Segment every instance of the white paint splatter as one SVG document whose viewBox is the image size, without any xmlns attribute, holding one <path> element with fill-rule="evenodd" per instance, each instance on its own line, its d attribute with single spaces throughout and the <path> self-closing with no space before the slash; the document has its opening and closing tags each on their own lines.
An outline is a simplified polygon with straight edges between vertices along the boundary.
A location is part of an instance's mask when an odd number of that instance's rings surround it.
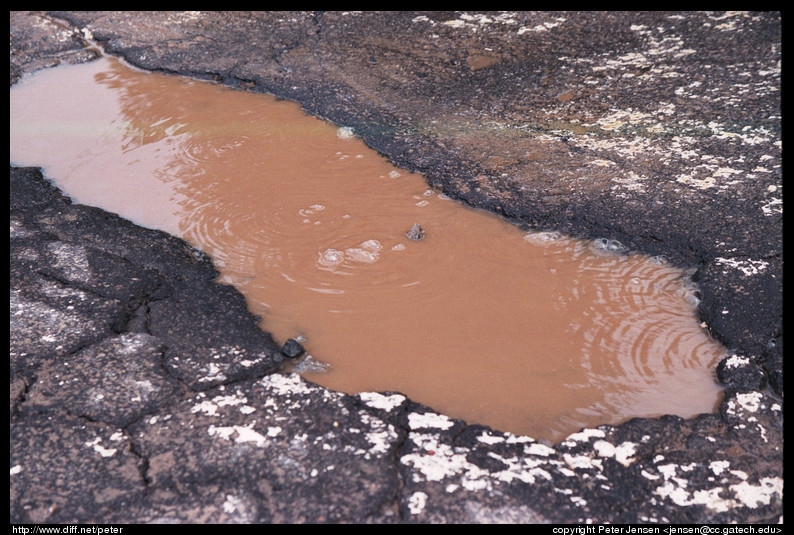
<svg viewBox="0 0 794 535">
<path fill-rule="evenodd" d="M 583 442 L 588 441 L 593 438 L 603 438 L 606 436 L 604 431 L 597 429 L 593 429 L 587 428 L 568 436 L 561 444 L 568 447 L 576 446 L 576 442 Z"/>
<path fill-rule="evenodd" d="M 753 412 L 757 412 L 761 406 L 761 400 L 763 395 L 759 392 L 752 392 L 748 393 L 738 393 L 734 398 L 728 401 L 728 408 L 727 412 L 730 414 L 736 414 L 737 405 L 746 411 Z"/>
<path fill-rule="evenodd" d="M 209 416 L 213 416 L 217 415 L 218 406 L 210 400 L 205 400 L 200 403 L 195 405 L 191 409 L 191 413 L 203 412 L 205 414 Z M 153 421 L 149 423 L 154 423 Z"/>
<path fill-rule="evenodd" d="M 743 482 L 735 485 L 731 485 L 730 488 L 736 495 L 739 501 L 746 506 L 755 508 L 761 505 L 768 505 L 773 496 L 777 495 L 782 502 L 783 494 L 783 479 L 779 477 L 766 477 L 759 480 L 759 485 L 754 485 Z"/>
<path fill-rule="evenodd" d="M 412 494 L 408 499 L 408 506 L 410 513 L 415 515 L 420 513 L 424 510 L 428 497 L 426 493 L 419 491 Z"/>
<path fill-rule="evenodd" d="M 725 360 L 725 367 L 731 369 L 745 366 L 749 364 L 751 360 L 747 357 L 743 357 L 738 355 L 734 355 Z"/>
<path fill-rule="evenodd" d="M 636 444 L 631 442 L 624 442 L 617 446 L 602 440 L 594 443 L 593 447 L 596 453 L 601 457 L 613 457 L 619 462 L 627 467 L 632 464 L 635 460 L 633 456 L 636 452 Z"/>
<path fill-rule="evenodd" d="M 299 374 L 290 373 L 286 374 L 271 374 L 263 378 L 260 383 L 272 391 L 276 395 L 305 394 L 309 394 L 312 390 L 305 381 L 301 378 Z"/>
<path fill-rule="evenodd" d="M 91 447 L 98 453 L 103 457 L 111 457 L 116 453 L 117 449 L 109 449 L 105 448 L 99 443 L 101 440 L 98 436 L 95 440 L 91 441 L 85 443 L 86 446 Z"/>
<path fill-rule="evenodd" d="M 714 472 L 714 474 L 718 476 L 727 469 L 730 465 L 729 461 L 712 461 L 709 465 L 710 469 Z"/>
<path fill-rule="evenodd" d="M 428 428 L 449 429 L 454 425 L 454 421 L 447 416 L 429 412 L 427 413 L 412 413 L 408 415 L 408 420 L 410 429 L 415 430 L 415 429 Z"/>
<path fill-rule="evenodd" d="M 734 258 L 728 258 L 718 257 L 715 261 L 719 264 L 725 265 L 741 271 L 747 276 L 755 275 L 766 269 L 769 264 L 765 261 L 761 260 L 738 260 Z"/>
<path fill-rule="evenodd" d="M 198 379 L 198 382 L 207 382 L 217 380 L 223 381 L 228 378 L 221 372 L 221 368 L 216 364 L 211 362 L 208 366 L 208 370 L 205 376 Z"/>
<path fill-rule="evenodd" d="M 527 455 L 531 455 L 547 457 L 553 455 L 557 453 L 554 449 L 545 445 L 537 443 L 532 443 L 525 447 L 525 452 Z"/>
<path fill-rule="evenodd" d="M 232 436 L 236 434 L 234 441 L 238 443 L 243 443 L 250 442 L 259 447 L 264 447 L 267 442 L 267 438 L 252 429 L 253 422 L 250 427 L 238 426 L 217 426 L 211 425 L 208 429 L 209 436 L 218 436 L 225 440 L 232 440 Z M 270 433 L 275 429 L 281 430 L 279 428 L 271 428 L 268 432 L 268 436 L 275 436 Z"/>
</svg>

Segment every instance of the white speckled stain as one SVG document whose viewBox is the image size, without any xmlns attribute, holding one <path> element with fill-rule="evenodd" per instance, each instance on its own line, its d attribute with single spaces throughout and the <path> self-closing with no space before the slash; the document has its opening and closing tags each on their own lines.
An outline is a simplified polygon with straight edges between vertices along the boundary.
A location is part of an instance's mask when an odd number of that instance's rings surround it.
<svg viewBox="0 0 794 535">
<path fill-rule="evenodd" d="M 643 469 L 642 471 L 641 469 L 641 475 L 646 478 L 652 480 L 657 480 L 661 477 L 660 476 L 652 474 L 647 471 Z"/>
<path fill-rule="evenodd" d="M 430 481 L 440 481 L 447 477 L 459 475 L 471 471 L 475 472 L 479 470 L 478 475 L 484 475 L 484 472 L 467 461 L 465 454 L 456 454 L 452 448 L 445 444 L 440 444 L 436 436 L 431 434 L 410 433 L 409 437 L 418 447 L 419 453 L 405 455 L 400 459 L 401 463 L 412 467 L 416 470 L 412 477 L 415 482 Z M 432 455 L 428 453 L 432 451 Z"/>
<path fill-rule="evenodd" d="M 228 514 L 232 514 L 236 512 L 240 506 L 241 502 L 239 498 L 235 496 L 231 495 L 227 495 L 226 499 L 222 507 L 224 512 Z"/>
<path fill-rule="evenodd" d="M 563 459 L 570 469 L 591 469 L 594 465 L 600 469 L 602 466 L 602 461 L 599 459 L 594 459 L 587 455 L 572 455 L 568 453 L 563 453 Z"/>
<path fill-rule="evenodd" d="M 102 440 L 98 437 L 92 441 L 85 442 L 85 446 L 92 447 L 92 449 L 98 453 L 103 457 L 108 457 L 112 456 L 116 453 L 117 449 L 116 448 L 108 449 L 98 443 Z"/>
<path fill-rule="evenodd" d="M 740 502 L 747 507 L 756 507 L 769 504 L 773 496 L 777 495 L 782 502 L 783 495 L 783 479 L 779 477 L 767 477 L 759 479 L 759 485 L 754 485 L 744 482 L 735 485 L 731 485 L 730 488 L 735 494 Z"/>
<path fill-rule="evenodd" d="M 10 469 L 10 475 L 14 475 L 19 474 L 22 470 L 22 466 L 20 465 L 16 465 Z"/>
<path fill-rule="evenodd" d="M 230 521 L 235 523 L 246 524 L 254 522 L 256 519 L 257 506 L 253 504 L 251 499 L 244 494 L 238 495 L 228 494 L 222 506 L 222 511 L 231 517 L 225 521 Z"/>
<path fill-rule="evenodd" d="M 408 504 L 409 512 L 414 515 L 419 514 L 424 510 L 428 497 L 426 493 L 419 491 L 413 493 L 408 499 Z"/>
<path fill-rule="evenodd" d="M 588 441 L 593 438 L 603 438 L 606 436 L 604 431 L 599 429 L 587 428 L 572 434 L 567 437 L 566 440 L 561 443 L 563 446 L 572 447 L 578 445 L 575 443 Z"/>
<path fill-rule="evenodd" d="M 718 476 L 722 474 L 730 465 L 729 461 L 713 461 L 709 464 L 709 468 L 714 472 L 714 474 Z"/>
<path fill-rule="evenodd" d="M 247 399 L 245 396 L 228 395 L 224 396 L 218 396 L 214 397 L 212 401 L 220 407 L 227 406 L 233 406 L 247 403 Z"/>
<path fill-rule="evenodd" d="M 85 248 L 61 242 L 52 242 L 48 247 L 55 256 L 55 265 L 66 273 L 69 278 L 82 282 L 87 282 L 92 278 L 92 274 L 86 253 Z"/>
<path fill-rule="evenodd" d="M 761 209 L 765 216 L 770 216 L 780 214 L 782 214 L 783 210 L 782 205 L 783 205 L 782 198 L 772 197 L 769 202 L 762 206 Z"/>
<path fill-rule="evenodd" d="M 141 349 L 148 341 L 154 338 L 150 336 L 142 333 L 126 333 L 121 335 L 118 339 L 121 343 L 120 352 L 127 355 L 131 355 Z"/>
<path fill-rule="evenodd" d="M 544 22 L 544 23 L 536 25 L 532 27 L 522 27 L 518 29 L 517 34 L 520 35 L 531 32 L 544 32 L 559 26 L 559 22 Z M 563 21 L 566 19 L 557 19 Z"/>
<path fill-rule="evenodd" d="M 738 355 L 734 355 L 725 360 L 725 367 L 729 369 L 737 368 L 749 365 L 751 360 L 747 357 L 743 357 Z"/>
<path fill-rule="evenodd" d="M 467 29 L 473 32 L 476 32 L 483 27 L 490 24 L 498 24 L 510 26 L 517 26 L 516 14 L 511 12 L 504 12 L 497 15 L 474 14 L 462 13 L 457 19 L 453 19 L 440 23 L 444 26 L 459 29 Z M 540 32 L 545 32 L 558 26 L 567 20 L 563 17 L 556 17 L 551 21 L 547 21 L 531 26 L 522 26 L 517 29 L 517 35 L 521 35 L 525 33 Z M 428 24 L 432 27 L 437 26 L 438 22 L 424 15 L 413 17 L 412 22 Z"/>
<path fill-rule="evenodd" d="M 505 464 L 506 468 L 492 474 L 492 478 L 508 483 L 517 480 L 530 484 L 534 483 L 537 478 L 548 480 L 553 480 L 549 471 L 543 468 L 543 466 L 550 467 L 554 465 L 545 459 L 538 459 L 530 457 L 514 457 L 506 458 L 491 452 L 489 455 Z"/>
<path fill-rule="evenodd" d="M 730 414 L 736 414 L 737 409 L 752 412 L 757 412 L 762 406 L 761 399 L 762 401 L 763 394 L 759 392 L 751 392 L 749 393 L 738 393 L 734 398 L 729 400 L 727 412 Z"/>
<path fill-rule="evenodd" d="M 724 498 L 726 489 L 722 487 L 715 487 L 710 489 L 698 490 L 691 493 L 679 486 L 675 486 L 674 482 L 669 482 L 653 491 L 658 495 L 669 499 L 680 506 L 703 505 L 717 512 L 723 512 L 736 507 L 742 506 L 754 508 L 771 503 L 772 496 L 776 494 L 782 499 L 782 492 L 783 482 L 782 478 L 777 477 L 773 478 L 762 478 L 759 485 L 754 485 L 744 482 L 735 485 L 731 485 L 727 488 L 733 493 L 736 499 Z"/>
<path fill-rule="evenodd" d="M 429 412 L 421 414 L 417 413 L 412 413 L 408 415 L 409 428 L 413 430 L 424 428 L 448 429 L 454 425 L 454 421 L 447 416 Z"/>
<path fill-rule="evenodd" d="M 137 387 L 137 391 L 139 395 L 132 398 L 131 397 L 131 401 L 140 401 L 149 399 L 150 394 L 156 391 L 155 386 L 148 380 L 135 380 L 134 383 Z"/>
<path fill-rule="evenodd" d="M 244 426 L 218 426 L 210 425 L 208 432 L 210 436 L 217 436 L 225 440 L 233 440 L 237 443 L 252 443 L 258 447 L 264 447 L 267 443 L 267 438 L 256 431 L 252 429 L 255 422 L 252 422 L 248 427 Z M 270 431 L 277 429 L 280 431 L 280 428 L 272 428 L 268 433 L 268 436 L 273 436 Z"/>
<path fill-rule="evenodd" d="M 687 490 L 688 482 L 686 478 L 676 476 L 678 471 L 685 472 L 692 471 L 696 465 L 692 462 L 688 465 L 678 465 L 671 463 L 656 467 L 663 477 L 665 483 L 654 490 L 654 494 L 670 500 L 680 506 L 703 505 L 717 512 L 723 512 L 733 508 L 742 506 L 755 508 L 761 505 L 768 505 L 775 494 L 782 500 L 783 479 L 778 477 L 768 477 L 760 478 L 759 484 L 755 485 L 747 482 L 748 474 L 735 470 L 728 470 L 730 462 L 722 460 L 710 462 L 709 467 L 715 475 L 720 476 L 727 472 L 743 481 L 737 484 L 729 485 L 727 489 L 723 486 L 718 486 L 708 489 L 702 489 L 691 491 Z M 643 470 L 642 474 L 649 479 L 654 480 L 659 478 Z M 731 492 L 735 498 L 728 497 Z"/>
<path fill-rule="evenodd" d="M 407 400 L 404 396 L 399 394 L 387 395 L 375 392 L 366 392 L 358 394 L 358 396 L 364 403 L 370 407 L 387 411 L 390 411 L 397 407 Z"/>
<path fill-rule="evenodd" d="M 213 416 L 217 415 L 217 405 L 208 400 L 206 400 L 194 405 L 191 409 L 191 413 L 196 413 L 200 411 L 209 416 Z"/>
<path fill-rule="evenodd" d="M 614 457 L 618 462 L 627 467 L 635 461 L 633 456 L 636 452 L 636 444 L 631 442 L 624 442 L 617 446 L 605 441 L 598 441 L 594 443 L 593 447 L 596 453 L 601 457 Z"/>
<path fill-rule="evenodd" d="M 534 443 L 525 447 L 525 453 L 529 455 L 540 456 L 547 457 L 556 454 L 556 450 L 550 447 L 538 443 Z"/>
<path fill-rule="evenodd" d="M 471 451 L 467 448 L 454 448 L 447 444 L 440 443 L 436 435 L 412 432 L 408 437 L 418 447 L 416 452 L 402 457 L 401 462 L 415 470 L 411 479 L 418 483 L 428 481 L 441 481 L 448 478 L 453 479 L 446 487 L 447 492 L 455 492 L 460 489 L 472 491 L 491 490 L 497 485 L 504 483 L 509 484 L 517 481 L 529 484 L 533 484 L 540 480 L 553 481 L 553 471 L 567 477 L 576 476 L 575 472 L 566 468 L 564 462 L 550 457 L 556 452 L 552 448 L 536 443 L 526 443 L 523 455 L 507 457 L 491 452 L 486 454 L 499 461 L 505 467 L 500 470 L 486 470 L 468 461 L 467 454 Z M 591 470 L 600 470 L 600 460 L 595 460 L 583 455 L 579 467 Z M 498 438 L 484 432 L 479 438 L 482 443 L 495 444 Z"/>
<path fill-rule="evenodd" d="M 370 455 L 381 456 L 389 452 L 397 437 L 396 431 L 392 425 L 372 417 L 367 413 L 362 411 L 359 414 L 362 424 L 368 426 L 371 430 L 365 434 L 366 438 L 372 445 L 365 454 L 368 459 Z"/>
<path fill-rule="evenodd" d="M 766 269 L 769 264 L 768 262 L 761 260 L 740 260 L 733 258 L 727 258 L 719 257 L 715 259 L 718 264 L 725 265 L 743 272 L 747 276 L 755 275 Z"/>
<path fill-rule="evenodd" d="M 305 381 L 297 374 L 292 373 L 290 374 L 272 374 L 265 377 L 261 380 L 261 384 L 267 387 L 277 395 L 286 395 L 293 394 L 298 395 L 311 393 L 311 390 Z"/>
<path fill-rule="evenodd" d="M 198 379 L 198 382 L 206 382 L 218 380 L 223 381 L 227 379 L 225 375 L 221 373 L 220 367 L 216 364 L 211 362 L 208 366 L 208 370 L 205 376 Z"/>
<path fill-rule="evenodd" d="M 490 445 L 501 443 L 505 441 L 504 437 L 494 436 L 489 433 L 485 432 L 479 436 L 478 439 L 479 442 Z"/>
</svg>

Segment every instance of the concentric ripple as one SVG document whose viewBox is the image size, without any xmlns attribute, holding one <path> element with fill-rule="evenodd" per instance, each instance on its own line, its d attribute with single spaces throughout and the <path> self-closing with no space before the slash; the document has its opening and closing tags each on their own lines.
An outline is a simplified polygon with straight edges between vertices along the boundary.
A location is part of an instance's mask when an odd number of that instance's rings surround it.
<svg viewBox="0 0 794 535">
<path fill-rule="evenodd" d="M 554 232 L 523 232 L 492 215 L 465 208 L 430 189 L 422 177 L 396 168 L 366 147 L 350 128 L 338 128 L 305 115 L 297 105 L 264 95 L 237 92 L 207 83 L 135 71 L 110 58 L 89 64 L 51 69 L 22 80 L 11 89 L 11 161 L 19 165 L 40 165 L 75 200 L 116 212 L 144 226 L 159 228 L 184 238 L 210 254 L 221 272 L 220 281 L 237 287 L 245 295 L 252 311 L 263 318 L 262 326 L 281 341 L 301 335 L 313 360 L 331 364 L 323 372 L 304 372 L 309 379 L 345 392 L 396 391 L 453 416 L 534 437 L 557 440 L 583 427 L 669 413 L 687 417 L 713 410 L 721 394 L 711 370 L 726 351 L 707 336 L 694 317 L 699 292 L 685 272 L 636 254 L 609 236 L 591 241 L 572 240 Z M 405 235 L 418 222 L 426 236 L 416 242 Z"/>
</svg>

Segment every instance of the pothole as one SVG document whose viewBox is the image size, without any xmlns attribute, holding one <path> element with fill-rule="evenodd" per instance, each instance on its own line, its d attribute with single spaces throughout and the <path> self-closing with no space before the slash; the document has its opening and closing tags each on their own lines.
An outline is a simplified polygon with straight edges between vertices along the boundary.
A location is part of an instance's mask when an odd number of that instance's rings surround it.
<svg viewBox="0 0 794 535">
<path fill-rule="evenodd" d="M 42 167 L 45 175 L 77 202 L 97 206 L 145 226 L 176 234 L 210 255 L 221 273 L 219 281 L 239 288 L 253 313 L 262 317 L 261 326 L 281 342 L 300 336 L 314 365 L 301 372 L 313 382 L 348 393 L 375 391 L 399 392 L 451 416 L 511 432 L 556 441 L 581 428 L 667 414 L 689 417 L 714 410 L 722 392 L 714 377 L 714 366 L 727 352 L 704 332 L 695 318 L 697 290 L 684 271 L 629 251 L 608 237 L 590 242 L 570 239 L 553 232 L 524 232 L 493 215 L 461 206 L 429 187 L 423 177 L 397 168 L 369 148 L 348 128 L 340 128 L 306 115 L 297 104 L 201 81 L 137 71 L 110 57 L 90 63 L 42 70 L 11 87 L 11 163 Z"/>
</svg>

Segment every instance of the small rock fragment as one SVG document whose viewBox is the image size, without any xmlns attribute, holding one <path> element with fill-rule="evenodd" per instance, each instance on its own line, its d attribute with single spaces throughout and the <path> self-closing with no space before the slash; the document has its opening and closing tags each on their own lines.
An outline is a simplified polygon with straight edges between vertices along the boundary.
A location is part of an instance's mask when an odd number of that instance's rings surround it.
<svg viewBox="0 0 794 535">
<path fill-rule="evenodd" d="M 405 234 L 409 239 L 417 241 L 422 239 L 425 237 L 425 233 L 422 227 L 418 223 L 414 223 L 413 227 Z"/>
<path fill-rule="evenodd" d="M 304 347 L 294 338 L 289 338 L 285 343 L 281 349 L 281 353 L 286 357 L 291 359 L 295 359 L 299 357 L 305 353 Z"/>
</svg>

